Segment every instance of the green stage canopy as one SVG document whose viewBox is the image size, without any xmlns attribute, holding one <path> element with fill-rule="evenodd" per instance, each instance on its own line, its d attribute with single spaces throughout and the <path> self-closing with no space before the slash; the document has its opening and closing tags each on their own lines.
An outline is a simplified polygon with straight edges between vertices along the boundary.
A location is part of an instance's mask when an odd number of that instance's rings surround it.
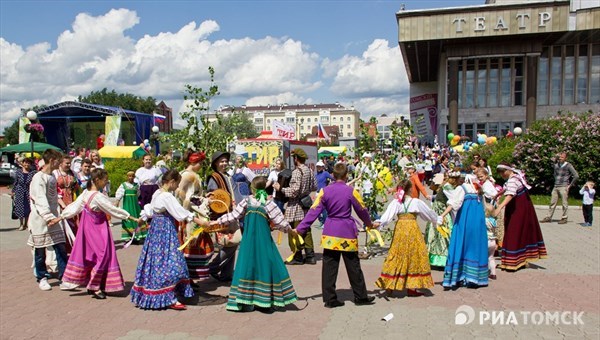
<svg viewBox="0 0 600 340">
<path fill-rule="evenodd" d="M 17 144 L 4 147 L 5 148 L 0 148 L 0 152 L 6 153 L 10 153 L 15 152 L 15 153 L 26 152 L 31 152 L 32 146 L 30 142 L 25 143 Z M 38 142 L 33 142 L 33 151 L 39 153 L 43 152 L 48 149 L 52 149 L 63 152 L 61 149 L 55 146 L 49 144 Z"/>
</svg>

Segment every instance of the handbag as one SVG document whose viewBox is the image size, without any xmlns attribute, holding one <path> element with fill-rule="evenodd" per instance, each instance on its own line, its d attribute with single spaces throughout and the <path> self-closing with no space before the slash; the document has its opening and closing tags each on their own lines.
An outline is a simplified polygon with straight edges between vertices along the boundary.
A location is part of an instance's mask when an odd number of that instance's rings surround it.
<svg viewBox="0 0 600 340">
<path fill-rule="evenodd" d="M 303 209 L 310 209 L 313 204 L 313 201 L 309 192 L 309 194 L 305 196 L 300 198 L 299 202 Z M 302 175 L 301 182 L 302 184 L 303 176 L 303 171 L 300 169 Z M 304 192 L 304 190 L 301 190 L 301 192 Z"/>
</svg>

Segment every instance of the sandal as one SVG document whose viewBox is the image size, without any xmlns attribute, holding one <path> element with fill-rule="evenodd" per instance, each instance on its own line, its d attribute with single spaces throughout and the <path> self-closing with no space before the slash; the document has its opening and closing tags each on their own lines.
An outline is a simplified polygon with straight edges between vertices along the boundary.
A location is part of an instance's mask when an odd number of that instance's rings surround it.
<svg viewBox="0 0 600 340">
<path fill-rule="evenodd" d="M 177 302 L 167 307 L 170 309 L 177 310 L 186 310 L 187 308 L 187 306 L 179 302 Z"/>
</svg>

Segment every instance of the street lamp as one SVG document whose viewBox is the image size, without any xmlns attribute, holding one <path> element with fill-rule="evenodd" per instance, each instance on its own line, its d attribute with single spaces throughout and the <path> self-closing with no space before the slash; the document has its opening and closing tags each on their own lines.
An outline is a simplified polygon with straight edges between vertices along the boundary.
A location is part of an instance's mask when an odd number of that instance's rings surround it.
<svg viewBox="0 0 600 340">
<path fill-rule="evenodd" d="M 160 147 L 159 142 L 159 132 L 160 130 L 158 126 L 153 126 L 151 129 L 151 131 L 150 140 L 154 142 L 154 144 L 155 154 L 158 155 L 160 150 L 159 149 Z"/>
<path fill-rule="evenodd" d="M 26 113 L 26 116 L 29 120 L 31 125 L 37 118 L 37 114 L 35 111 L 31 110 Z M 31 131 L 30 134 L 31 149 L 31 153 L 30 157 L 33 157 L 34 150 L 34 146 L 33 131 Z"/>
</svg>

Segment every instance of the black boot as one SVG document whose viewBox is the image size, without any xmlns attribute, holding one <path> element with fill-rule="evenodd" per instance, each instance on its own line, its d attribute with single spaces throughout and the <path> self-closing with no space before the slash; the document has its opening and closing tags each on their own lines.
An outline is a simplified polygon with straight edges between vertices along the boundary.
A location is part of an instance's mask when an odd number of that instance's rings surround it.
<svg viewBox="0 0 600 340">
<path fill-rule="evenodd" d="M 286 261 L 285 264 L 290 265 L 303 265 L 304 263 L 301 251 L 299 251 L 295 253 L 293 259 L 290 261 Z"/>
<path fill-rule="evenodd" d="M 310 248 L 305 248 L 306 258 L 304 259 L 304 263 L 306 264 L 315 265 L 316 263 L 316 261 L 314 253 L 314 249 Z"/>
</svg>

